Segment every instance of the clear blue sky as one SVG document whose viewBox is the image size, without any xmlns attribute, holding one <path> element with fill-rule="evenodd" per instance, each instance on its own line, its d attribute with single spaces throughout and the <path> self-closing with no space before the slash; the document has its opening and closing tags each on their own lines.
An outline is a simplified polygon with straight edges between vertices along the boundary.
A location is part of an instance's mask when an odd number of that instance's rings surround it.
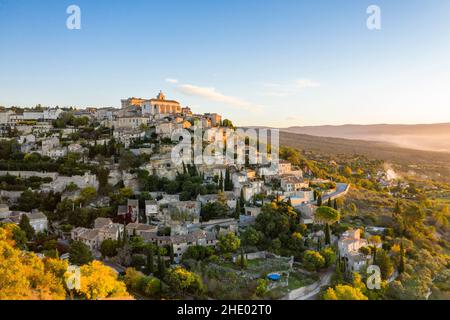
<svg viewBox="0 0 450 320">
<path fill-rule="evenodd" d="M 142 0 L 0 0 L 0 105 L 33 106 L 39 104 L 54 106 L 120 106 L 120 99 L 132 96 L 153 98 L 161 88 L 168 97 L 190 106 L 197 112 L 218 112 L 242 125 L 266 125 L 279 126 L 356 123 L 417 123 L 450 122 L 450 0 L 398 0 L 394 1 L 362 0 L 213 0 L 156 1 Z M 381 8 L 382 31 L 371 31 L 366 28 L 366 8 L 374 3 Z M 73 3 L 81 7 L 82 30 L 66 29 L 66 8 Z"/>
</svg>

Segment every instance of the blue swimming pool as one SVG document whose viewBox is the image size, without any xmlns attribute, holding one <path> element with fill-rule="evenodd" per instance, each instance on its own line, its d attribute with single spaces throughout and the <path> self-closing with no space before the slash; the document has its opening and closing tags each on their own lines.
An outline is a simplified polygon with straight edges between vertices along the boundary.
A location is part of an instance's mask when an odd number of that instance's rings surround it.
<svg viewBox="0 0 450 320">
<path fill-rule="evenodd" d="M 274 281 L 279 281 L 281 279 L 281 275 L 277 273 L 271 273 L 273 274 L 269 274 L 267 277 L 269 280 Z"/>
</svg>

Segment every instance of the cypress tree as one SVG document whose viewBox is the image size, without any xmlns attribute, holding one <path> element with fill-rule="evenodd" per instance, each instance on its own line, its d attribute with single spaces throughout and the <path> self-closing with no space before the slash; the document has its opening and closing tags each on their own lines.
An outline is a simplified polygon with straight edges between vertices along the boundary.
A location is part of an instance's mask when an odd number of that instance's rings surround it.
<svg viewBox="0 0 450 320">
<path fill-rule="evenodd" d="M 331 198 L 332 197 L 328 198 L 327 206 L 331 208 L 334 206 L 332 206 L 332 202 Z"/>
<path fill-rule="evenodd" d="M 245 202 L 244 191 L 242 187 L 241 190 L 240 197 L 239 199 L 241 210 L 243 210 L 245 206 Z"/>
<path fill-rule="evenodd" d="M 21 217 L 19 224 L 20 229 L 25 232 L 26 236 L 29 241 L 33 240 L 35 236 L 35 231 L 33 227 L 31 225 L 28 216 L 25 214 L 24 213 Z"/>
<path fill-rule="evenodd" d="M 400 261 L 398 269 L 399 274 L 401 274 L 403 273 L 405 269 L 404 252 L 403 240 L 401 241 L 400 250 Z"/>
<path fill-rule="evenodd" d="M 336 261 L 336 265 L 335 272 L 336 280 L 338 283 L 342 282 L 343 278 L 342 275 L 342 271 L 340 262 L 340 258 L 339 257 Z"/>
<path fill-rule="evenodd" d="M 119 234 L 117 238 L 117 245 L 119 248 L 122 247 L 121 241 L 122 243 L 121 239 L 121 235 L 119 231 Z"/>
<path fill-rule="evenodd" d="M 317 206 L 321 207 L 322 205 L 322 197 L 320 193 L 318 196 L 317 202 Z"/>
<path fill-rule="evenodd" d="M 240 262 L 241 266 L 241 269 L 244 269 L 245 267 L 245 260 L 244 251 L 242 247 L 241 249 L 241 258 Z"/>
<path fill-rule="evenodd" d="M 233 188 L 229 170 L 227 167 L 225 174 L 225 190 L 228 191 L 232 191 Z"/>
<path fill-rule="evenodd" d="M 224 181 L 222 172 L 220 173 L 219 184 L 219 189 L 222 191 L 224 191 Z"/>
<path fill-rule="evenodd" d="M 170 263 L 173 264 L 174 264 L 175 260 L 174 259 L 174 248 L 172 243 L 169 248 L 170 258 Z"/>
<path fill-rule="evenodd" d="M 157 256 L 158 270 L 158 274 L 161 279 L 163 278 L 165 269 L 164 263 L 161 257 L 160 251 L 158 247 L 157 250 Z"/>
<path fill-rule="evenodd" d="M 236 201 L 235 217 L 235 219 L 238 219 L 239 220 L 241 212 L 240 202 L 238 198 Z"/>
<path fill-rule="evenodd" d="M 333 205 L 334 209 L 337 210 L 338 210 L 337 198 L 336 200 L 335 198 Z"/>
<path fill-rule="evenodd" d="M 150 273 L 153 273 L 154 271 L 154 255 L 153 246 L 152 246 L 148 249 L 147 254 L 147 268 Z"/>
<path fill-rule="evenodd" d="M 328 246 L 331 242 L 331 233 L 329 224 L 327 223 L 325 226 L 325 242 Z"/>
<path fill-rule="evenodd" d="M 161 271 L 162 277 L 164 277 L 166 273 L 166 265 L 165 261 L 163 257 L 161 257 Z"/>
<path fill-rule="evenodd" d="M 122 245 L 124 246 L 128 241 L 128 234 L 125 223 L 124 224 L 123 238 Z"/>
</svg>

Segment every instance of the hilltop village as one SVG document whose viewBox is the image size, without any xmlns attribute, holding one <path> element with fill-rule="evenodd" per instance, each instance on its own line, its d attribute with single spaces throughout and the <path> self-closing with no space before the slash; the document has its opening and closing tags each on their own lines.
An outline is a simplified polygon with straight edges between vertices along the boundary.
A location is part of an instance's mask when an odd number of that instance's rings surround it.
<svg viewBox="0 0 450 320">
<path fill-rule="evenodd" d="M 380 166 L 373 172 L 358 172 L 347 166 L 339 167 L 335 160 L 329 160 L 326 165 L 342 172 L 344 179 L 335 179 L 325 170 L 300 157 L 298 150 L 281 147 L 279 161 L 269 164 L 276 169 L 268 175 L 267 165 L 244 163 L 200 164 L 174 163 L 172 150 L 180 142 L 172 138 L 176 130 L 193 131 L 197 123 L 205 130 L 237 130 L 232 122 L 215 113 L 197 114 L 190 108 L 168 98 L 161 92 L 153 99 L 129 98 L 121 101 L 121 108 L 50 108 L 39 106 L 28 109 L 13 107 L 0 110 L 1 147 L 0 152 L 0 227 L 23 232 L 22 237 L 14 236 L 16 244 L 20 249 L 34 254 L 45 263 L 50 259 L 62 260 L 69 265 L 94 267 L 96 263 L 112 268 L 134 298 L 143 299 L 176 298 L 232 298 L 307 299 L 321 297 L 332 299 L 347 296 L 364 299 L 381 297 L 390 283 L 401 285 L 397 278 L 405 271 L 405 247 L 412 244 L 402 241 L 394 227 L 381 226 L 370 220 L 355 224 L 356 205 L 345 200 L 355 182 L 358 188 L 369 188 L 364 181 L 372 181 L 382 188 L 391 188 L 390 196 L 409 190 L 411 185 L 395 183 Z M 381 287 L 370 293 L 360 279 L 367 277 L 366 269 L 373 264 L 379 266 Z M 215 142 L 216 134 L 206 135 L 203 148 Z M 398 201 L 394 212 L 400 216 L 405 210 Z M 86 299 L 90 296 L 80 289 L 74 293 Z M 417 208 L 416 219 L 411 223 L 418 223 L 422 213 Z M 93 298 L 107 298 L 115 295 L 109 290 L 104 296 Z"/>
</svg>

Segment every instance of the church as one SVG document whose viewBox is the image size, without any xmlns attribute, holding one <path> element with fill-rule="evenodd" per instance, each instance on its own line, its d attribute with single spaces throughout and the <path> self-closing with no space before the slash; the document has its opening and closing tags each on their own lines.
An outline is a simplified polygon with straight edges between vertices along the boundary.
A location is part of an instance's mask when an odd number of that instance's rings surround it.
<svg viewBox="0 0 450 320">
<path fill-rule="evenodd" d="M 148 99 L 134 98 L 134 97 L 127 99 L 121 101 L 122 105 L 122 109 L 126 109 L 131 107 L 140 108 L 142 116 L 164 115 L 167 114 L 178 114 L 182 113 L 182 108 L 179 102 L 172 100 L 166 100 L 166 97 L 161 90 L 155 99 Z"/>
</svg>

